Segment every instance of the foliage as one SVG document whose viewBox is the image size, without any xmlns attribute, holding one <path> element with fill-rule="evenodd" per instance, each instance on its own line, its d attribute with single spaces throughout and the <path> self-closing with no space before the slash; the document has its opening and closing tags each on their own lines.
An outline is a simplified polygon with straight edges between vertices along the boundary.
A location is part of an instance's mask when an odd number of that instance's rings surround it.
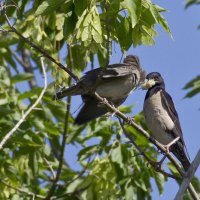
<svg viewBox="0 0 200 200">
<path fill-rule="evenodd" d="M 47 65 L 48 79 L 55 82 L 49 84 L 41 103 L 32 112 L 6 144 L 0 154 L 0 171 L 1 175 L 0 186 L 0 200 L 8 199 L 17 200 L 34 198 L 41 199 L 46 196 L 55 180 L 55 174 L 61 162 L 61 152 L 65 150 L 65 157 L 59 179 L 56 183 L 56 190 L 51 194 L 59 199 L 151 199 L 151 180 L 155 180 L 159 193 L 162 194 L 165 178 L 149 166 L 143 158 L 124 136 L 118 122 L 104 117 L 82 126 L 74 126 L 73 114 L 67 114 L 66 107 L 77 107 L 77 103 L 72 100 L 71 105 L 64 101 L 55 102 L 51 99 L 58 85 L 66 86 L 72 83 L 68 74 L 46 58 L 45 63 Z M 107 61 L 107 56 L 109 52 L 107 44 L 110 40 L 120 45 L 123 54 L 132 46 L 154 44 L 154 37 L 158 35 L 155 29 L 156 24 L 161 25 L 167 33 L 171 35 L 168 25 L 161 13 L 166 10 L 148 0 L 90 0 L 50 0 L 46 1 L 38 0 L 33 1 L 29 0 L 7 0 L 6 5 L 6 12 L 11 22 L 18 31 L 40 48 L 44 50 L 55 59 L 64 63 L 79 76 L 86 67 L 88 62 L 95 60 L 103 67 Z M 20 119 L 30 106 L 38 97 L 42 89 L 42 80 L 41 64 L 38 58 L 42 55 L 13 32 L 5 32 L 10 29 L 3 14 L 0 18 L 1 31 L 0 44 L 1 48 L 0 55 L 0 112 L 1 116 L 0 123 L 0 142 Z M 127 131 L 132 135 L 139 146 L 152 160 L 157 161 L 157 152 L 133 127 L 126 127 Z M 72 148 L 76 148 L 77 153 L 78 171 L 72 166 L 68 159 L 73 155 Z M 141 114 L 135 117 L 137 123 L 146 128 Z M 67 132 L 67 139 L 64 147 L 61 142 L 64 132 Z M 130 112 L 131 107 L 124 107 L 123 112 Z"/>
<path fill-rule="evenodd" d="M 186 94 L 186 97 L 190 98 L 199 93 L 200 93 L 200 76 L 198 76 L 192 80 L 185 85 L 184 89 L 188 89 L 186 90 L 190 89 L 191 91 Z"/>
<path fill-rule="evenodd" d="M 200 93 L 200 76 L 197 76 L 197 77 L 188 82 L 185 86 L 184 89 L 190 89 L 191 91 L 187 93 L 185 97 L 190 98 L 194 96 L 199 93 Z M 198 0 L 187 0 L 186 3 L 185 7 L 187 8 L 193 5 L 199 5 L 200 3 L 200 1 Z M 198 29 L 200 29 L 200 25 L 199 24 Z"/>
<path fill-rule="evenodd" d="M 200 3 L 200 1 L 198 0 L 186 0 L 186 8 L 187 8 L 193 5 L 199 5 Z"/>
</svg>

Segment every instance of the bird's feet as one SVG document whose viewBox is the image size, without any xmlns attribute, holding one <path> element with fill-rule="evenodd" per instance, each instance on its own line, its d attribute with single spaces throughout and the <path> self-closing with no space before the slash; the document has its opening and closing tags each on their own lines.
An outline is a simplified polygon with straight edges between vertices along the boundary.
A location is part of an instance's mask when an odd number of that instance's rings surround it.
<svg viewBox="0 0 200 200">
<path fill-rule="evenodd" d="M 133 120 L 133 118 L 129 116 L 127 116 L 126 123 L 129 125 L 131 125 L 131 123 Z"/>
<path fill-rule="evenodd" d="M 180 137 L 178 137 L 173 140 L 173 141 L 166 145 L 163 145 L 164 149 L 165 147 L 166 153 L 168 153 L 170 152 L 170 149 L 169 151 L 170 147 L 180 139 Z"/>
</svg>

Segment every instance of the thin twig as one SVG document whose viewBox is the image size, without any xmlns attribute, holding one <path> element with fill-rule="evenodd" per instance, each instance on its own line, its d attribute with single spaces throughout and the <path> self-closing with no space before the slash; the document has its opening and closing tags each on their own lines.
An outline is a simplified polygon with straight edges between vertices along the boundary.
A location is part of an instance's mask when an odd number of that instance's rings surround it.
<svg viewBox="0 0 200 200">
<path fill-rule="evenodd" d="M 7 183 L 3 180 L 0 180 L 0 182 L 7 186 L 8 187 L 13 189 L 20 193 L 22 193 L 28 196 L 31 196 L 32 198 L 45 199 L 45 196 L 40 195 L 30 192 L 24 190 L 20 188 L 15 187 Z"/>
<path fill-rule="evenodd" d="M 1 142 L 0 143 L 0 150 L 2 149 L 4 145 L 7 141 L 14 133 L 20 126 L 25 120 L 26 118 L 30 113 L 37 105 L 41 100 L 46 90 L 47 86 L 47 78 L 45 69 L 43 61 L 43 58 L 41 58 L 41 63 L 44 79 L 44 86 L 42 91 L 38 98 L 35 102 L 25 113 L 18 122 L 12 130 L 8 132 Z"/>
<path fill-rule="evenodd" d="M 186 189 L 187 189 L 189 184 L 194 176 L 195 173 L 200 163 L 200 150 L 199 150 L 195 158 L 191 164 L 190 168 L 188 170 L 186 175 L 183 180 L 178 192 L 177 193 L 175 199 L 176 200 L 182 199 Z M 197 197 L 198 199 L 198 196 Z"/>
<path fill-rule="evenodd" d="M 162 173 L 164 176 L 172 178 L 177 180 L 181 179 L 181 178 L 168 173 L 161 169 L 161 167 L 159 167 L 155 164 L 157 163 L 153 161 L 149 159 L 149 158 L 140 148 L 135 142 L 132 136 L 128 133 L 124 127 L 124 125 L 121 120 L 121 118 L 118 118 L 120 125 L 124 133 L 124 134 L 130 141 L 135 147 L 139 153 L 139 154 L 143 156 L 152 167 L 158 172 Z"/>
<path fill-rule="evenodd" d="M 51 164 L 50 163 L 45 157 L 44 160 L 52 174 L 53 181 L 56 177 L 56 175 Z"/>
<path fill-rule="evenodd" d="M 89 157 L 89 158 L 86 165 L 82 171 L 78 174 L 79 175 L 65 184 L 65 187 L 72 183 L 76 180 L 83 176 L 84 174 L 87 170 L 90 163 L 91 157 Z"/>
<path fill-rule="evenodd" d="M 46 197 L 46 200 L 50 200 L 54 193 L 57 187 L 57 182 L 59 181 L 61 173 L 64 160 L 64 155 L 66 143 L 67 138 L 68 134 L 68 129 L 70 110 L 71 100 L 71 96 L 68 96 L 67 100 L 66 109 L 65 121 L 64 123 L 65 125 L 63 135 L 61 147 L 61 151 L 60 156 L 59 165 L 57 170 L 56 177 L 54 180 L 52 185 Z M 69 54 L 70 66 L 72 67 L 73 65 L 73 61 L 71 51 L 71 47 L 68 46 Z M 69 81 L 68 83 L 70 86 L 71 82 L 71 77 L 69 77 Z"/>
</svg>

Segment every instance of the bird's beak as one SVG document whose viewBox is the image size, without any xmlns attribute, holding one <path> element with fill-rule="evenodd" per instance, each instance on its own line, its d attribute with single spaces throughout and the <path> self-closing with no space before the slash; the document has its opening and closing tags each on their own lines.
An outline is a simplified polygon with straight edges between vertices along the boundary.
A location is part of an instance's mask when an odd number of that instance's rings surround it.
<svg viewBox="0 0 200 200">
<path fill-rule="evenodd" d="M 152 87 L 156 84 L 156 81 L 152 79 L 147 80 L 149 79 L 145 79 L 145 82 L 141 85 L 143 86 L 141 86 L 143 90 L 147 90 Z"/>
</svg>

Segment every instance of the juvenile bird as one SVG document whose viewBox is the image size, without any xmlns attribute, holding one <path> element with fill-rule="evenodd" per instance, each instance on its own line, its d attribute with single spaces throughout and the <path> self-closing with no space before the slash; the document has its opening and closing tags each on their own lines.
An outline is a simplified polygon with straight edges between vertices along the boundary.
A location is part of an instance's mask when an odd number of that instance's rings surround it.
<svg viewBox="0 0 200 200">
<path fill-rule="evenodd" d="M 152 132 L 152 136 L 165 147 L 167 152 L 171 151 L 177 158 L 181 163 L 186 172 L 190 166 L 190 163 L 187 155 L 186 154 L 186 148 L 179 120 L 178 115 L 171 97 L 166 91 L 164 81 L 160 73 L 156 72 L 152 72 L 147 75 L 144 83 L 142 86 L 143 89 L 148 89 L 145 97 L 143 110 L 145 119 L 148 129 Z"/>
<path fill-rule="evenodd" d="M 93 96 L 93 93 L 96 92 L 102 97 L 107 99 L 109 103 L 117 107 L 123 103 L 131 92 L 133 90 L 137 87 L 144 81 L 145 77 L 145 73 L 142 69 L 140 65 L 139 58 L 136 56 L 130 55 L 125 58 L 123 63 L 119 64 L 115 64 L 109 65 L 104 68 L 99 68 L 89 71 L 81 78 L 79 82 L 69 87 L 70 88 L 65 88 L 58 92 L 53 98 L 53 99 L 57 100 L 67 96 L 81 95 L 84 104 L 80 111 L 75 119 L 75 124 L 82 124 L 92 120 L 105 114 L 108 112 L 106 107 Z"/>
</svg>

